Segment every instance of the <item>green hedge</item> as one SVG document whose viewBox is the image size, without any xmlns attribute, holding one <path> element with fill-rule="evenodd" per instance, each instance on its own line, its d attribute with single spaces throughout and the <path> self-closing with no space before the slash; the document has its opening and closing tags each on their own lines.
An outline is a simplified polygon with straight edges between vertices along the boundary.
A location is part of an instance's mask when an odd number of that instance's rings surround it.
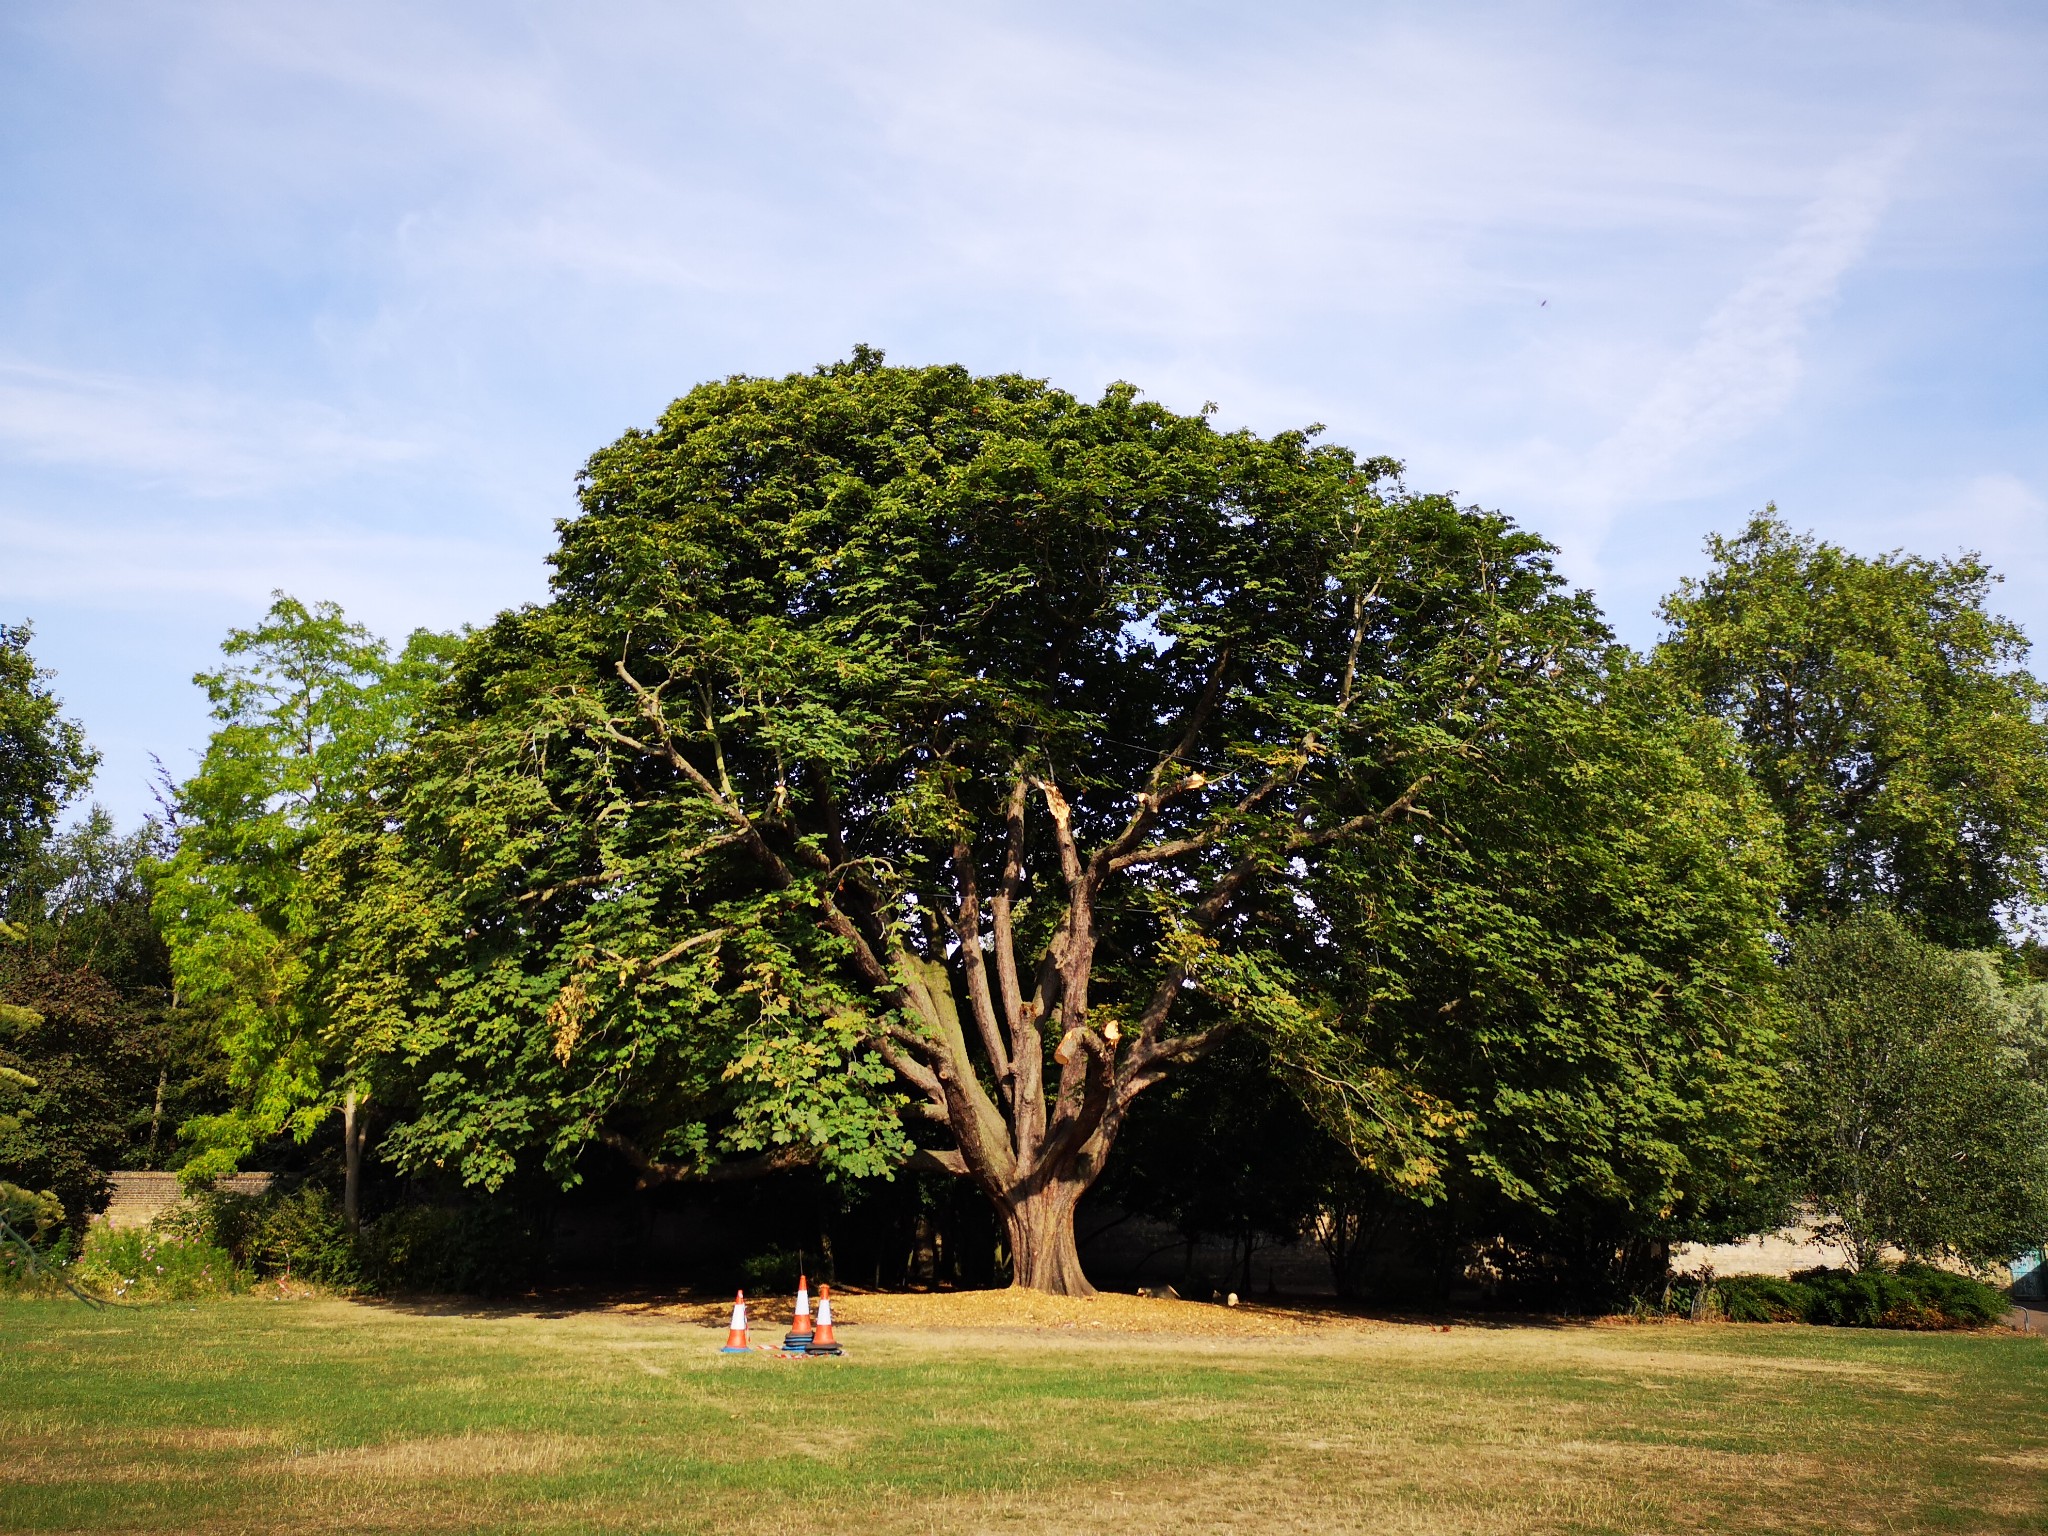
<svg viewBox="0 0 2048 1536">
<path fill-rule="evenodd" d="M 258 1195 L 205 1191 L 145 1228 L 112 1229 L 102 1222 L 89 1227 L 82 1251 L 74 1254 L 68 1229 L 31 1259 L 14 1244 L 0 1244 L 0 1294 L 62 1295 L 62 1277 L 68 1273 L 87 1288 L 120 1298 L 186 1299 L 245 1291 L 255 1279 L 289 1279 L 347 1290 L 480 1294 L 518 1292 L 535 1283 L 547 1256 L 546 1236 L 529 1216 L 517 1211 L 479 1205 L 398 1207 L 364 1224 L 359 1240 L 351 1235 L 335 1199 L 311 1181 Z M 16 1201 L 24 1225 L 33 1218 L 24 1201 Z M 786 1255 L 793 1278 L 796 1258 Z"/>
<path fill-rule="evenodd" d="M 1854 1271 L 1824 1268 L 1802 1271 L 1787 1279 L 1764 1276 L 1731 1276 L 1712 1283 L 1721 1315 L 1734 1322 L 1803 1322 L 1820 1325 L 1938 1330 L 1981 1327 L 2003 1318 L 2011 1306 L 2004 1294 L 1989 1284 L 1925 1265 L 1907 1264 L 1893 1270 Z"/>
</svg>

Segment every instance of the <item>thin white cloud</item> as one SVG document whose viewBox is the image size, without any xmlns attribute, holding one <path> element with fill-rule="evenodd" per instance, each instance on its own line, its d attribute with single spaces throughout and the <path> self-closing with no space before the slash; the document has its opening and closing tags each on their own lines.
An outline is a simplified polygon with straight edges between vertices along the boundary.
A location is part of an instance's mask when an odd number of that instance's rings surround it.
<svg viewBox="0 0 2048 1536">
<path fill-rule="evenodd" d="M 1593 526 L 1578 529 L 1581 538 L 1601 533 L 1626 502 L 1669 499 L 1674 472 L 1710 473 L 1707 459 L 1730 449 L 1782 411 L 1792 399 L 1803 372 L 1803 345 L 1812 319 L 1834 300 L 1845 276 L 1865 254 L 1891 196 L 1895 175 L 1909 143 L 1902 134 L 1835 167 L 1787 240 L 1758 266 L 1705 322 L 1694 345 L 1663 372 L 1625 423 L 1592 451 L 1581 477 L 1583 501 Z"/>
<path fill-rule="evenodd" d="M 157 517 L 124 527 L 32 514 L 0 512 L 0 545 L 8 554 L 0 575 L 0 606 L 27 608 L 70 603 L 106 610 L 151 611 L 206 607 L 240 615 L 259 610 L 277 588 L 310 598 L 334 598 L 375 626 L 396 632 L 423 623 L 446 627 L 482 619 L 516 593 L 540 596 L 545 574 L 531 552 L 494 540 L 453 537 L 433 533 L 371 532 L 357 528 L 279 526 L 252 519 L 230 528 L 216 521 Z"/>
<path fill-rule="evenodd" d="M 1804 154 L 1765 164 L 1682 89 L 1655 133 L 1615 133 L 1597 56 L 1531 20 L 1456 34 L 1392 17 L 1323 17 L 1311 50 L 1260 37 L 1241 54 L 1143 24 L 1010 8 L 780 6 L 738 16 L 595 4 L 575 37 L 536 22 L 523 48 L 454 31 L 445 17 L 373 4 L 317 13 L 225 4 L 204 9 L 219 48 L 192 62 L 181 100 L 236 198 L 252 184 L 285 196 L 359 194 L 373 178 L 428 199 L 398 218 L 403 273 L 455 307 L 477 306 L 555 276 L 602 290 L 766 304 L 799 317 L 871 305 L 917 316 L 945 304 L 1024 306 L 1099 329 L 1108 344 L 1197 346 L 1255 338 L 1309 310 L 1382 319 L 1458 308 L 1536 275 L 1510 272 L 1516 240 L 1667 233 L 1724 236 L 1754 200 L 1784 196 L 1802 173 Z"/>
<path fill-rule="evenodd" d="M 2048 496 L 2015 473 L 1995 472 L 1975 476 L 1953 493 L 1941 499 L 1929 522 L 1952 535 L 2006 539 L 2020 533 L 2040 540 L 2048 540 Z"/>
<path fill-rule="evenodd" d="M 91 373 L 0 359 L 0 441 L 15 460 L 80 469 L 202 498 L 242 496 L 421 457 L 422 442 L 358 431 L 340 411 L 318 403 L 232 395 L 208 386 Z"/>
</svg>

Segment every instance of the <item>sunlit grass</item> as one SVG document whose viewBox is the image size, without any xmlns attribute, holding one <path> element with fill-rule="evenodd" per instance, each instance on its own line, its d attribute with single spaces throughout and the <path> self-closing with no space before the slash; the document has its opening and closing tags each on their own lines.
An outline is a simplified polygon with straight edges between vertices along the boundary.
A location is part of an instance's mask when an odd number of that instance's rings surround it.
<svg viewBox="0 0 2048 1536">
<path fill-rule="evenodd" d="M 241 1300 L 91 1313 L 71 1302 L 0 1303 L 0 1526 L 8 1530 L 293 1532 L 326 1530 L 663 1531 L 1750 1531 L 2048 1531 L 2048 1347 L 2037 1339 L 1753 1327 L 1383 1329 L 1264 1340 L 849 1328 L 845 1360 L 801 1363 L 717 1355 L 722 1333 L 665 1317 L 427 1313 L 351 1303 Z"/>
</svg>

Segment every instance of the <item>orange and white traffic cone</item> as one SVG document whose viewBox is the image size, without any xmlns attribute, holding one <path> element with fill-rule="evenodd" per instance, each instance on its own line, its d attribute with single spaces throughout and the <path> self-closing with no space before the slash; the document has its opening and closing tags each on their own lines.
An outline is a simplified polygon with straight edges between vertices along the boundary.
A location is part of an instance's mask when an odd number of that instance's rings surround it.
<svg viewBox="0 0 2048 1536">
<path fill-rule="evenodd" d="M 747 1313 L 743 1289 L 736 1294 L 736 1300 L 732 1311 L 727 1340 L 721 1351 L 729 1353 L 749 1353 Z"/>
<path fill-rule="evenodd" d="M 832 1317 L 828 1285 L 822 1285 L 821 1289 L 815 1330 L 806 1348 L 807 1354 L 838 1355 L 845 1353 L 836 1338 Z"/>
<path fill-rule="evenodd" d="M 806 1276 L 801 1275 L 797 1292 L 793 1323 L 783 1343 L 784 1351 L 801 1352 L 807 1349 L 814 1332 L 811 1314 L 811 1307 Z"/>
</svg>

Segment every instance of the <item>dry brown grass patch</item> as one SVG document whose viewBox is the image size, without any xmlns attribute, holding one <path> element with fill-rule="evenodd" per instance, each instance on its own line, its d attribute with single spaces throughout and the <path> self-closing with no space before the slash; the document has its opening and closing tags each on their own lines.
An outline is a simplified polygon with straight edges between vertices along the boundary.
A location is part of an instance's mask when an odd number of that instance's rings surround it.
<svg viewBox="0 0 2048 1536">
<path fill-rule="evenodd" d="M 124 1430 L 114 1434 L 75 1426 L 72 1430 L 12 1436 L 5 1448 L 4 1464 L 0 1464 L 0 1483 L 45 1484 L 80 1480 L 126 1483 L 192 1481 L 215 1475 L 215 1468 L 206 1463 L 169 1459 L 183 1454 L 251 1450 L 272 1446 L 284 1438 L 279 1431 L 264 1429 L 182 1427 Z"/>
<path fill-rule="evenodd" d="M 273 1462 L 271 1469 L 296 1477 L 356 1479 L 395 1482 L 437 1482 L 507 1475 L 553 1472 L 589 1454 L 590 1446 L 572 1437 L 540 1434 L 465 1434 L 410 1439 L 289 1456 Z"/>
</svg>

